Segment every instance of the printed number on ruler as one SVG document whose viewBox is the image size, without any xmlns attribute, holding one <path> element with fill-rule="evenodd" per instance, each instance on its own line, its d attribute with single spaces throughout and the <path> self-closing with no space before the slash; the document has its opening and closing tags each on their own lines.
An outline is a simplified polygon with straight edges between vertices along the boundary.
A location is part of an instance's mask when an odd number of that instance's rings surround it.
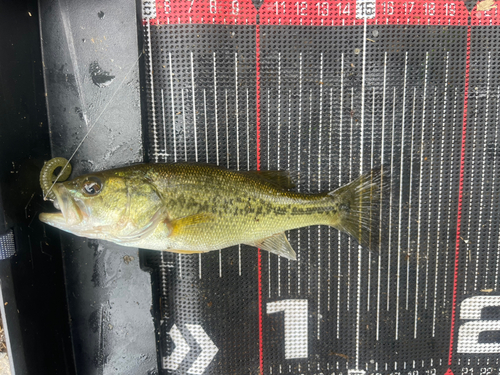
<svg viewBox="0 0 500 375">
<path fill-rule="evenodd" d="M 456 4 L 454 3 L 445 3 L 445 15 L 448 16 L 455 16 L 456 14 Z"/>
<path fill-rule="evenodd" d="M 307 2 L 297 2 L 295 3 L 297 11 L 297 13 L 295 14 L 303 16 L 307 15 Z"/>
<path fill-rule="evenodd" d="M 376 14 L 376 4 L 375 0 L 357 0 L 356 3 L 356 18 L 359 19 L 371 19 L 375 18 Z"/>
<path fill-rule="evenodd" d="M 403 2 L 401 8 L 401 3 L 394 1 L 385 1 L 379 4 L 383 15 L 388 16 L 397 14 L 401 16 L 405 15 L 410 16 L 434 16 L 438 15 L 450 17 L 456 16 L 457 12 L 457 4 L 454 2 L 447 3 L 437 2 L 415 2 L 417 1 Z"/>
<path fill-rule="evenodd" d="M 339 3 L 337 4 L 338 12 L 339 16 L 346 15 L 350 15 L 350 3 Z"/>
<path fill-rule="evenodd" d="M 173 1 L 177 12 L 182 11 L 186 15 L 195 15 L 197 12 L 195 8 L 200 6 L 199 2 L 195 5 L 193 0 L 163 0 L 163 11 L 165 15 L 171 15 L 173 12 Z M 217 14 L 217 0 L 208 0 L 208 9 L 211 14 Z M 239 4 L 237 0 L 232 0 L 232 10 L 231 14 L 236 15 L 239 13 Z"/>
<path fill-rule="evenodd" d="M 153 0 L 143 0 L 142 3 L 142 10 L 143 18 L 147 20 L 153 19 L 157 16 L 156 12 L 156 8 L 155 1 Z"/>
<path fill-rule="evenodd" d="M 167 14 L 171 14 L 172 10 L 171 1 L 169 0 L 165 0 L 164 3 L 164 13 Z"/>
<path fill-rule="evenodd" d="M 394 6 L 395 6 L 393 1 L 389 1 L 387 2 L 383 2 L 382 5 L 382 13 L 385 15 L 394 15 Z"/>
<path fill-rule="evenodd" d="M 164 0 L 163 5 L 163 10 L 166 15 L 170 15 L 172 12 L 172 5 L 171 0 Z M 188 7 L 187 12 L 188 14 L 192 14 L 193 12 L 193 6 L 194 0 L 185 0 L 186 2 L 186 6 Z"/>
<path fill-rule="evenodd" d="M 498 8 L 496 5 L 494 8 L 487 10 L 484 11 L 483 16 L 486 17 L 498 17 Z"/>
<path fill-rule="evenodd" d="M 476 374 L 483 375 L 488 375 L 499 374 L 499 370 L 497 368 L 491 367 L 481 367 L 478 374 L 476 370 Z M 464 375 L 474 375 L 474 372 L 475 368 L 473 367 L 462 367 L 461 370 L 461 374 Z"/>
<path fill-rule="evenodd" d="M 239 2 L 237 0 L 233 0 L 232 2 L 231 13 L 234 15 L 238 15 L 240 10 L 239 6 Z"/>
<path fill-rule="evenodd" d="M 267 314 L 273 314 L 279 312 L 284 312 L 284 329 L 285 351 L 285 359 L 300 358 L 307 358 L 308 354 L 308 301 L 303 299 L 290 299 L 288 300 L 283 300 L 267 303 Z"/>
<path fill-rule="evenodd" d="M 287 1 L 275 1 L 274 6 L 276 15 L 293 15 L 302 16 L 313 15 L 323 17 L 331 16 L 333 11 L 337 12 L 338 16 L 346 15 L 350 15 L 350 2 L 340 2 L 332 5 L 328 2 L 324 1 L 313 3 L 309 3 L 305 1 L 295 2 L 292 9 L 287 9 Z"/>
<path fill-rule="evenodd" d="M 457 353 L 500 353 L 500 343 L 494 342 L 480 342 L 480 336 L 483 332 L 500 331 L 500 320 L 486 320 L 481 317 L 483 309 L 489 307 L 500 307 L 500 296 L 476 296 L 464 300 L 461 304 L 460 319 L 465 320 L 472 320 L 461 325 L 458 332 Z"/>
</svg>

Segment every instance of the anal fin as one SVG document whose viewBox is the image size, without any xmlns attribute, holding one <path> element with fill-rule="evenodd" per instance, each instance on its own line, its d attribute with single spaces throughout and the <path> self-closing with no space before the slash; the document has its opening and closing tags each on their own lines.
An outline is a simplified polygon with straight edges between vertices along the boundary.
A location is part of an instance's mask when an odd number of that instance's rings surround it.
<svg viewBox="0 0 500 375">
<path fill-rule="evenodd" d="M 281 232 L 266 238 L 258 240 L 252 243 L 245 243 L 248 245 L 254 246 L 291 260 L 296 260 L 296 254 L 294 250 L 288 241 L 286 236 L 284 232 Z"/>
<path fill-rule="evenodd" d="M 174 253 L 183 254 L 189 254 L 202 253 L 202 251 L 198 251 L 182 250 L 169 249 L 167 250 L 163 250 L 165 251 Z"/>
</svg>

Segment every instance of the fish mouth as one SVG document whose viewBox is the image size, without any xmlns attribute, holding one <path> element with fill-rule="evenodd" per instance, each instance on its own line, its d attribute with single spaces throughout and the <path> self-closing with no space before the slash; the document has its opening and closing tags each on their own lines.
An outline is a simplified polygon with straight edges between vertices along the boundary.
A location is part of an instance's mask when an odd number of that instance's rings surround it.
<svg viewBox="0 0 500 375">
<path fill-rule="evenodd" d="M 61 183 L 56 183 L 53 188 L 56 197 L 55 206 L 62 211 L 61 212 L 53 213 L 42 213 L 38 216 L 40 220 L 45 223 L 60 228 L 65 228 L 80 224 L 84 218 L 84 214 L 76 201 L 72 197 L 68 189 Z"/>
</svg>

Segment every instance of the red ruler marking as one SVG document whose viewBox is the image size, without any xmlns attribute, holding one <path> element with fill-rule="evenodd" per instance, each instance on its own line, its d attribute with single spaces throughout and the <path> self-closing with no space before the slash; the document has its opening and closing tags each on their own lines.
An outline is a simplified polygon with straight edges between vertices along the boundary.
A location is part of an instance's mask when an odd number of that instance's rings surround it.
<svg viewBox="0 0 500 375">
<path fill-rule="evenodd" d="M 256 28 L 256 142 L 257 164 L 257 170 L 260 170 L 261 166 L 260 143 L 260 74 L 260 27 L 257 23 Z M 262 375 L 264 370 L 263 363 L 263 317 L 262 313 L 263 309 L 262 296 L 262 260 L 261 249 L 258 249 L 258 288 L 259 322 L 259 354 L 260 372 Z"/>
<path fill-rule="evenodd" d="M 379 24 L 440 25 L 467 25 L 468 13 L 463 1 L 423 0 L 396 0 L 392 1 L 348 0 L 325 1 L 311 0 L 298 1 L 294 0 L 265 0 L 259 11 L 261 24 L 284 25 L 347 26 L 364 24 L 364 14 L 367 14 L 367 25 Z M 168 24 L 216 24 L 257 25 L 257 11 L 251 0 L 156 0 L 154 12 L 150 13 L 150 20 L 151 24 L 163 25 Z M 497 8 L 486 11 L 472 11 L 472 25 L 500 25 Z"/>
<path fill-rule="evenodd" d="M 467 42 L 466 61 L 465 78 L 464 101 L 463 123 L 461 155 L 460 174 L 459 190 L 457 218 L 456 242 L 454 272 L 453 293 L 450 339 L 448 366 L 452 365 L 453 352 L 455 329 L 456 313 L 457 293 L 458 271 L 459 261 L 460 239 L 463 193 L 464 176 L 465 154 L 466 139 L 467 119 L 468 99 L 469 83 L 470 61 L 471 26 L 469 24 L 467 34 Z M 452 375 L 452 370 L 448 368 L 447 375 Z"/>
<path fill-rule="evenodd" d="M 303 1 L 291 0 L 266 0 L 259 11 L 261 24 L 284 25 L 342 26 L 363 25 L 365 16 L 368 25 L 381 24 L 438 25 L 467 25 L 468 13 L 463 1 L 436 1 L 414 0 L 375 1 L 365 0 L 328 1 L 308 0 Z"/>
</svg>

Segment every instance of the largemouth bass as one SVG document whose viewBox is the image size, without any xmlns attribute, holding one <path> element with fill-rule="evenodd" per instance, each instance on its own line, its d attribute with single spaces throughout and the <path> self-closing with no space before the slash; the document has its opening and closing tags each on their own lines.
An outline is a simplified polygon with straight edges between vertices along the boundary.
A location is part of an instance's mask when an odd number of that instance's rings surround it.
<svg viewBox="0 0 500 375">
<path fill-rule="evenodd" d="M 315 194 L 305 194 L 289 191 L 293 186 L 288 173 L 281 171 L 233 171 L 210 165 L 180 163 L 176 164 L 142 164 L 85 175 L 70 181 L 56 183 L 52 189 L 56 206 L 61 212 L 40 214 L 40 221 L 78 236 L 111 241 L 121 245 L 182 253 L 198 253 L 221 249 L 239 244 L 251 245 L 293 260 L 297 256 L 285 236 L 285 231 L 315 225 L 327 225 L 349 234 L 364 246 L 372 247 L 372 233 L 379 223 L 378 211 L 372 209 L 377 206 L 390 179 L 385 169 L 378 168 L 331 192 Z"/>
</svg>

